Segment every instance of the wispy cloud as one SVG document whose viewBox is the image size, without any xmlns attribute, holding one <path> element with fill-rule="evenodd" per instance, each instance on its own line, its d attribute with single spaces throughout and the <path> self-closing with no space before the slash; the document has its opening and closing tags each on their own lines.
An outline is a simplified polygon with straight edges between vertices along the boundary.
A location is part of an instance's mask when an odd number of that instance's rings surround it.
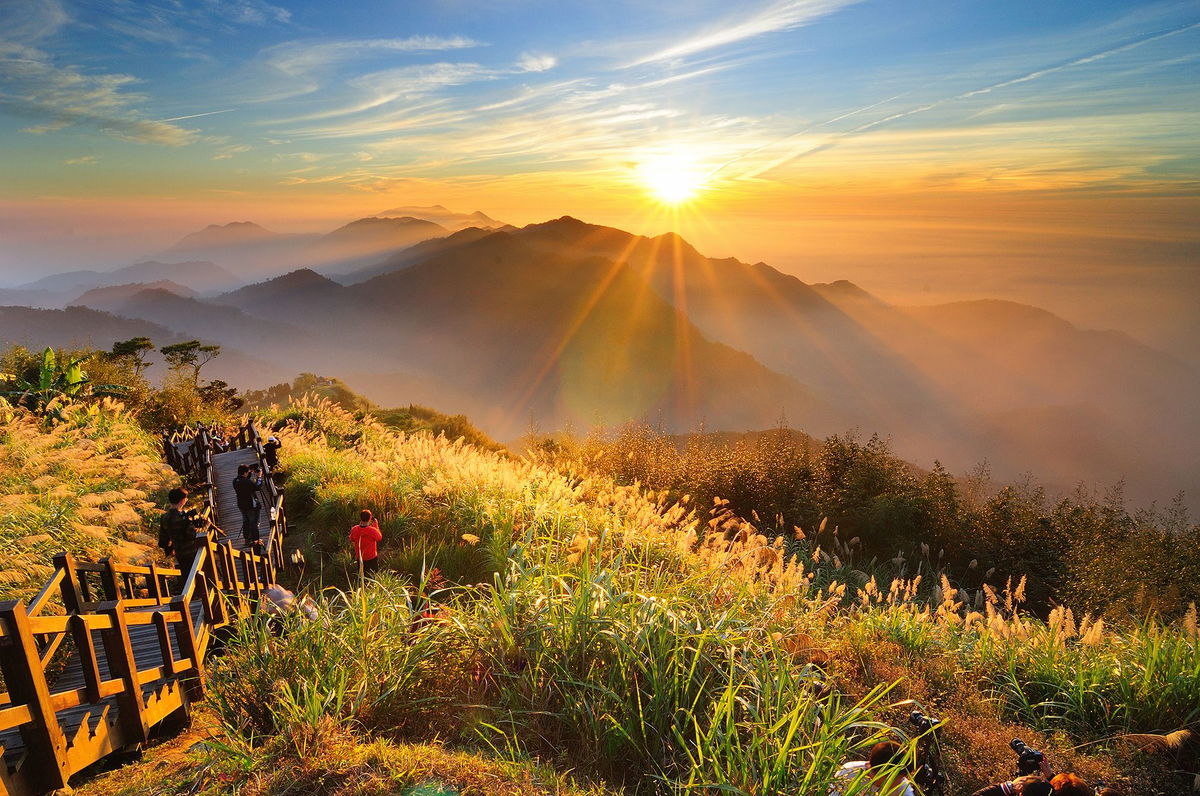
<svg viewBox="0 0 1200 796">
<path fill-rule="evenodd" d="M 131 76 L 119 74 L 88 74 L 69 66 L 57 66 L 40 52 L 31 57 L 0 60 L 0 110 L 38 122 L 23 130 L 32 134 L 44 134 L 75 126 L 89 127 L 122 140 L 176 146 L 190 143 L 196 139 L 196 132 L 170 123 L 147 119 L 136 108 L 147 98 L 127 89 L 138 81 Z"/>
<path fill-rule="evenodd" d="M 66 165 L 91 165 L 97 163 L 99 159 L 94 155 L 87 155 L 79 157 L 68 159 L 62 162 Z"/>
<path fill-rule="evenodd" d="M 245 144 L 234 144 L 220 147 L 217 152 L 212 157 L 213 160 L 223 160 L 232 158 L 236 155 L 251 151 L 252 147 Z"/>
<path fill-rule="evenodd" d="M 725 46 L 766 34 L 796 29 L 835 12 L 859 0 L 786 0 L 782 2 L 774 2 L 754 12 L 743 12 L 632 62 L 630 66 L 679 59 L 715 48 Z"/>
<path fill-rule="evenodd" d="M 177 146 L 195 141 L 196 133 L 165 121 L 148 120 L 138 108 L 147 97 L 129 89 L 139 81 L 131 75 L 88 71 L 72 65 L 61 65 L 40 47 L 41 42 L 56 33 L 70 21 L 61 4 L 49 0 L 44 2 L 12 2 L 0 4 L 0 110 L 36 122 L 23 130 L 32 134 L 44 134 L 75 126 L 89 127 L 122 140 Z"/>
<path fill-rule="evenodd" d="M 531 72 L 535 73 L 548 71 L 557 65 L 557 58 L 551 55 L 541 55 L 529 53 L 522 54 L 517 63 L 518 70 L 524 72 Z"/>
<path fill-rule="evenodd" d="M 753 164 L 739 176 L 753 178 L 784 165 L 793 160 L 823 152 L 847 139 L 863 135 L 905 119 L 930 112 L 948 105 L 1035 81 L 1064 71 L 1094 63 L 1169 38 L 1200 28 L 1200 23 L 1192 23 L 1138 37 L 1120 44 L 1026 72 L 1017 76 L 994 82 L 894 112 L 843 131 L 816 137 L 810 134 L 837 121 L 891 102 L 899 97 L 894 97 L 869 105 L 786 137 L 758 150 L 740 156 L 723 167 L 744 159 Z M 755 161 L 751 156 L 768 149 L 776 150 L 776 156 L 765 161 Z M 994 106 L 973 116 L 985 116 L 996 111 Z M 782 145 L 784 152 L 777 152 Z"/>
<path fill-rule="evenodd" d="M 270 47 L 263 54 L 263 63 L 270 76 L 281 84 L 269 88 L 262 100 L 286 99 L 316 92 L 322 88 L 321 79 L 329 72 L 342 65 L 400 53 L 436 52 L 481 47 L 482 43 L 463 36 L 442 37 L 421 35 L 402 38 L 362 39 L 334 41 L 292 41 Z"/>
</svg>

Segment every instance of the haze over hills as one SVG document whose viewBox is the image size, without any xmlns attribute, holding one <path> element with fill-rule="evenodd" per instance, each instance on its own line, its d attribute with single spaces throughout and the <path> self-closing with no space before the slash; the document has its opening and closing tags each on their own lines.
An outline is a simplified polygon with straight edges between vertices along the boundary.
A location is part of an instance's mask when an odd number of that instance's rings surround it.
<svg viewBox="0 0 1200 796">
<path fill-rule="evenodd" d="M 1065 491 L 1081 480 L 1106 486 L 1125 476 L 1132 497 L 1163 500 L 1184 486 L 1200 494 L 1197 455 L 1186 442 L 1200 433 L 1192 406 L 1200 399 L 1200 380 L 1191 368 L 1118 332 L 1083 330 L 1035 306 L 987 300 L 918 307 L 892 306 L 847 280 L 811 285 L 762 263 L 706 257 L 678 235 L 641 236 L 567 217 L 523 227 L 450 229 L 472 217 L 436 208 L 395 208 L 395 212 L 442 210 L 440 222 L 413 216 L 364 218 L 321 237 L 286 237 L 295 259 L 285 275 L 259 280 L 279 264 L 268 259 L 234 268 L 244 286 L 208 298 L 180 297 L 167 290 L 128 287 L 79 296 L 80 303 L 228 346 L 301 370 L 338 375 L 382 405 L 417 401 L 468 414 L 495 438 L 514 439 L 533 422 L 543 429 L 642 419 L 677 433 L 697 429 L 739 432 L 773 426 L 781 419 L 815 436 L 851 429 L 893 437 L 898 453 L 926 467 L 936 458 L 960 473 L 986 459 L 999 479 L 1014 479 L 1027 470 Z M 229 236 L 250 241 L 233 247 L 245 258 L 281 237 L 253 225 L 204 230 L 204 245 Z M 336 267 L 299 267 L 304 255 L 329 264 L 343 254 L 341 275 Z M 103 323 L 89 316 L 74 316 L 72 324 Z"/>
<path fill-rule="evenodd" d="M 90 289 L 73 301 L 67 306 L 82 305 L 106 311 L 111 311 L 121 306 L 137 294 L 147 290 L 163 290 L 177 296 L 188 298 L 194 298 L 199 294 L 190 288 L 169 280 L 162 280 L 153 282 L 138 282 Z"/>
<path fill-rule="evenodd" d="M 395 251 L 425 240 L 443 236 L 463 223 L 450 214 L 450 228 L 429 219 L 408 214 L 391 214 L 355 220 L 324 234 L 283 234 L 270 231 L 252 222 L 233 222 L 223 225 L 212 225 L 188 235 L 164 252 L 164 256 L 183 254 L 205 257 L 243 275 L 242 283 L 273 277 L 301 267 L 317 269 L 327 273 L 346 273 L 378 261 Z M 446 211 L 433 214 L 439 217 L 448 217 Z"/>
<path fill-rule="evenodd" d="M 440 204 L 426 207 L 416 206 L 403 206 L 389 209 L 377 214 L 377 217 L 410 217 L 436 223 L 447 229 L 455 231 L 472 227 L 486 229 L 493 229 L 503 227 L 507 225 L 490 217 L 481 211 L 475 211 L 471 213 L 460 213 L 449 210 Z"/>
<path fill-rule="evenodd" d="M 191 337 L 150 321 L 123 317 L 82 306 L 73 306 L 63 310 L 0 306 L 0 349 L 17 344 L 34 350 L 47 346 L 71 350 L 90 348 L 108 350 L 115 341 L 146 336 L 160 346 L 183 341 Z M 219 379 L 247 388 L 265 387 L 295 374 L 269 360 L 257 357 L 232 347 L 224 347 L 220 357 L 207 365 L 203 374 L 210 379 Z M 155 361 L 148 373 L 156 379 L 162 374 L 161 363 Z"/>
<path fill-rule="evenodd" d="M 52 275 L 18 287 L 17 290 L 36 291 L 46 291 L 52 294 L 71 294 L 72 298 L 81 292 L 99 287 L 107 287 L 137 283 L 172 282 L 199 293 L 227 290 L 239 283 L 239 278 L 215 263 L 203 260 L 190 260 L 178 262 L 165 262 L 150 260 L 105 272 L 84 270 Z"/>
</svg>

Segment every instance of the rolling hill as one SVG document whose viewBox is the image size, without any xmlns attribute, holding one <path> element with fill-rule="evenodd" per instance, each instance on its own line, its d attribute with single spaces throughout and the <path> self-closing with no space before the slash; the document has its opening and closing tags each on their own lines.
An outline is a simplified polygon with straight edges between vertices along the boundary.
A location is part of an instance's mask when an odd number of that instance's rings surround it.
<svg viewBox="0 0 1200 796">
<path fill-rule="evenodd" d="M 1104 484 L 1127 478 L 1131 497 L 1166 499 L 1178 488 L 1193 487 L 1200 460 L 1189 441 L 1200 434 L 1193 406 L 1200 398 L 1200 380 L 1190 368 L 1117 332 L 1080 329 L 1047 311 L 1011 302 L 985 300 L 920 307 L 892 306 L 847 280 L 811 285 L 765 264 L 705 256 L 677 235 L 641 236 L 567 217 L 519 228 L 459 230 L 408 215 L 359 220 L 319 238 L 238 229 L 234 235 L 292 247 L 287 273 L 200 301 L 146 290 L 102 305 L 106 309 L 266 357 L 294 369 L 335 374 L 383 405 L 418 400 L 475 416 L 486 431 L 499 439 L 520 436 L 531 420 L 543 428 L 643 419 L 675 432 L 706 428 L 736 432 L 772 427 L 784 414 L 792 425 L 817 435 L 850 429 L 891 436 L 899 454 L 926 467 L 936 458 L 959 473 L 986 459 L 997 478 L 1010 480 L 1029 470 L 1066 491 L 1081 478 Z M 324 246 L 322 259 L 353 250 L 361 266 L 336 281 L 299 262 Z M 239 270 L 248 283 L 270 264 Z"/>
</svg>

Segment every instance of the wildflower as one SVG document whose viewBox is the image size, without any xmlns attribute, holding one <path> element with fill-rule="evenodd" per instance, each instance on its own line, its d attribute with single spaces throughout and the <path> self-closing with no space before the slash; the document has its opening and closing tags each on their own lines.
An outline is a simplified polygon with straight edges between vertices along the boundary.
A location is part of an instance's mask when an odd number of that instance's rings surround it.
<svg viewBox="0 0 1200 796">
<path fill-rule="evenodd" d="M 460 536 L 462 541 L 466 542 L 469 546 L 474 546 L 480 543 L 480 537 L 474 534 L 470 533 L 465 533 Z"/>
</svg>

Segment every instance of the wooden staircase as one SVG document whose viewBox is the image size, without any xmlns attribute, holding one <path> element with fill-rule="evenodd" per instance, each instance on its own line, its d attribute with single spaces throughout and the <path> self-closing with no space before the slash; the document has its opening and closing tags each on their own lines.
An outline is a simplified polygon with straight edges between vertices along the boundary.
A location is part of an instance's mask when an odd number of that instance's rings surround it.
<svg viewBox="0 0 1200 796">
<path fill-rule="evenodd" d="M 70 777 L 114 752 L 144 743 L 154 728 L 170 720 L 186 723 L 190 704 L 204 696 L 205 659 L 218 631 L 251 613 L 283 564 L 283 537 L 287 533 L 282 491 L 267 477 L 260 497 L 262 554 L 249 549 L 240 535 L 242 520 L 231 485 L 238 464 L 258 462 L 269 476 L 258 431 L 249 421 L 224 452 L 216 452 L 206 429 L 163 437 L 165 459 L 183 476 L 203 486 L 203 514 L 213 521 L 214 530 L 197 535 L 197 556 L 188 572 L 156 565 L 136 566 L 113 561 L 81 562 L 64 553 L 54 557 L 54 573 L 31 602 L 0 602 L 0 669 L 7 691 L 0 695 L 0 793 L 37 795 L 67 786 Z M 49 614 L 56 594 L 62 601 Z M 240 531 L 234 536 L 226 535 L 222 528 Z"/>
</svg>

